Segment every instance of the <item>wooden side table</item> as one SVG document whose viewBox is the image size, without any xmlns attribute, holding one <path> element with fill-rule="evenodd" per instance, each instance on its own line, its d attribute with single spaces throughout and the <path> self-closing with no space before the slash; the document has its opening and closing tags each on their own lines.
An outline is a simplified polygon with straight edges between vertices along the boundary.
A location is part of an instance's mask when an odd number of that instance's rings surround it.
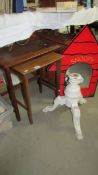
<svg viewBox="0 0 98 175">
<path fill-rule="evenodd" d="M 7 88 L 9 95 L 10 98 L 14 109 L 14 111 L 16 115 L 17 120 L 20 121 L 21 119 L 18 107 L 15 93 L 14 88 L 11 77 L 11 68 L 17 65 L 22 64 L 27 61 L 35 59 L 38 57 L 38 60 L 40 56 L 45 54 L 56 50 L 62 46 L 60 44 L 56 44 L 53 42 L 45 41 L 38 39 L 40 38 L 34 37 L 32 36 L 26 44 L 21 45 L 20 43 L 18 44 L 14 44 L 11 50 L 7 47 L 0 48 L 0 68 L 4 70 L 5 78 L 6 78 Z"/>
<path fill-rule="evenodd" d="M 35 72 L 37 70 L 41 70 L 42 68 L 55 62 L 57 63 L 56 81 L 57 92 L 58 94 L 59 86 L 59 82 L 60 66 L 60 61 L 62 57 L 62 55 L 54 52 L 52 52 L 54 51 L 50 52 L 36 58 L 37 59 L 32 59 L 25 62 L 21 64 L 14 66 L 11 68 L 12 70 L 13 71 L 19 76 L 23 84 L 23 91 L 25 99 L 26 107 L 28 115 L 29 120 L 32 125 L 33 121 L 32 114 L 31 104 L 29 88 L 29 84 L 28 77 L 27 79 L 28 74 Z M 41 74 L 40 75 L 41 77 Z"/>
</svg>

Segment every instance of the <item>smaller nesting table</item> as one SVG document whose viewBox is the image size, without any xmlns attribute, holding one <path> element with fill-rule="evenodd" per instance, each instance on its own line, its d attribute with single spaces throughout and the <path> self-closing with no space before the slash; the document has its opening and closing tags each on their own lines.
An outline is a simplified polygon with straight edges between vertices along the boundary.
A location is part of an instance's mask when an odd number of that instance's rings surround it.
<svg viewBox="0 0 98 175">
<path fill-rule="evenodd" d="M 26 104 L 25 108 L 27 109 L 28 117 L 29 120 L 32 125 L 33 121 L 32 114 L 31 104 L 29 88 L 29 85 L 28 74 L 32 73 L 38 70 L 40 70 L 44 67 L 53 63 L 56 62 L 57 66 L 56 77 L 55 75 L 56 83 L 56 90 L 58 95 L 59 86 L 59 82 L 60 66 L 60 62 L 62 55 L 54 52 L 52 52 L 54 51 L 50 52 L 38 57 L 35 59 L 31 59 L 20 64 L 12 67 L 11 69 L 19 76 L 23 85 L 23 91 L 25 92 L 23 92 L 25 100 L 25 104 Z M 41 72 L 40 74 L 40 80 L 41 78 Z"/>
</svg>

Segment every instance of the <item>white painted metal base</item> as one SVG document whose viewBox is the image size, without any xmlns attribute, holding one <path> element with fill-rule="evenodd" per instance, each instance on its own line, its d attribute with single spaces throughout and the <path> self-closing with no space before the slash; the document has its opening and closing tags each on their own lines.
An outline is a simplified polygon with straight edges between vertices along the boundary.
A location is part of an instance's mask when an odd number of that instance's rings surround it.
<svg viewBox="0 0 98 175">
<path fill-rule="evenodd" d="M 45 107 L 43 110 L 43 112 L 53 111 L 54 110 L 60 105 L 65 105 L 70 108 L 71 108 L 71 110 L 73 117 L 73 122 L 74 126 L 77 139 L 83 139 L 83 137 L 80 124 L 80 110 L 78 104 L 82 104 L 86 102 L 86 101 L 83 97 L 81 92 L 79 84 L 83 82 L 83 78 L 80 74 L 76 73 L 72 73 L 67 77 L 68 78 L 64 80 L 66 81 L 69 77 L 68 84 L 66 87 L 64 93 L 66 94 L 63 96 L 59 96 L 55 98 L 54 103 L 53 105 Z"/>
</svg>

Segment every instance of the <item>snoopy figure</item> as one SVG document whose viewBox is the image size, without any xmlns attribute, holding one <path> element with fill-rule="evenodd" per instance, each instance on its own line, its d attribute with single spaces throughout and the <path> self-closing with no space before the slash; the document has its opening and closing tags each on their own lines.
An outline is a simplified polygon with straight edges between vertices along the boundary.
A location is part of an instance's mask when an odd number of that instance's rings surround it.
<svg viewBox="0 0 98 175">
<path fill-rule="evenodd" d="M 78 140 L 83 139 L 82 130 L 81 131 L 80 120 L 80 112 L 79 105 L 77 104 L 82 104 L 86 102 L 86 101 L 83 97 L 81 92 L 79 84 L 83 82 L 84 80 L 82 76 L 78 73 L 70 73 L 65 79 L 68 83 L 64 91 L 65 96 L 57 96 L 54 101 L 54 104 L 50 106 L 45 107 L 43 110 L 43 112 L 53 111 L 54 110 L 60 105 L 65 105 L 69 108 L 71 108 L 71 110 L 73 118 L 73 122 L 75 130 L 76 136 Z"/>
</svg>

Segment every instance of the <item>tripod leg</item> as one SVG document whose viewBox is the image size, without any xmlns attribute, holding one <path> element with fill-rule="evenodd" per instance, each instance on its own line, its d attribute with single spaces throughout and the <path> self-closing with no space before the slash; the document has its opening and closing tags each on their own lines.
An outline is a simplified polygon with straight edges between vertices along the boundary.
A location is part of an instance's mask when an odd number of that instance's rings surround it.
<svg viewBox="0 0 98 175">
<path fill-rule="evenodd" d="M 80 110 L 78 105 L 78 104 L 71 107 L 71 111 L 73 116 L 73 122 L 76 134 L 76 136 L 78 140 L 83 139 L 82 130 L 81 131 L 80 120 Z"/>
<path fill-rule="evenodd" d="M 43 110 L 43 112 L 53 111 L 60 105 L 64 105 L 65 103 L 65 98 L 66 97 L 62 96 L 63 97 L 59 96 L 55 98 L 53 105 L 45 107 Z"/>
</svg>

